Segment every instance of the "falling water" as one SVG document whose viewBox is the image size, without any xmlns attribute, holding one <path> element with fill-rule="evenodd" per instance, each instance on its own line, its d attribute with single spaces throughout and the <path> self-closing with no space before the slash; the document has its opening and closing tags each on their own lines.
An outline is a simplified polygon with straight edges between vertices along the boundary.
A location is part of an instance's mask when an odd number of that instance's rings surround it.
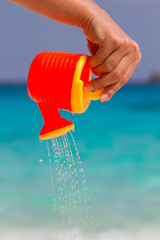
<svg viewBox="0 0 160 240">
<path fill-rule="evenodd" d="M 61 222 L 64 227 L 68 226 L 84 227 L 88 221 L 93 216 L 89 216 L 89 208 L 90 210 L 89 202 L 89 198 L 87 192 L 86 176 L 85 175 L 83 165 L 79 155 L 75 140 L 71 131 L 69 133 L 47 141 L 47 147 L 49 160 L 49 164 L 51 183 L 53 202 L 53 210 L 55 218 L 57 223 Z"/>
<path fill-rule="evenodd" d="M 53 176 L 53 172 L 51 158 L 49 147 L 49 144 L 47 140 L 47 148 L 49 160 L 49 167 L 50 173 L 51 183 L 52 193 L 53 201 L 55 201 L 54 185 Z M 55 205 L 53 207 L 54 212 L 56 212 Z"/>
</svg>

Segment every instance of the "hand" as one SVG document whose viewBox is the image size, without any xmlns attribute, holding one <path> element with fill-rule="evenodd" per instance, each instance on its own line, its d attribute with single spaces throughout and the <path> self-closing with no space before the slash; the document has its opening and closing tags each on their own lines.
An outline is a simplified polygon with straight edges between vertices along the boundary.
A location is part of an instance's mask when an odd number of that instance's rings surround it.
<svg viewBox="0 0 160 240">
<path fill-rule="evenodd" d="M 107 13 L 102 10 L 100 13 L 88 20 L 83 26 L 83 30 L 86 36 L 88 43 L 88 47 L 92 56 L 90 58 L 88 62 L 93 71 L 98 77 L 85 86 L 84 90 L 87 91 L 97 90 L 103 88 L 104 89 L 100 98 L 102 102 L 110 100 L 114 93 L 118 91 L 129 79 L 133 73 L 137 65 L 141 59 L 141 53 L 138 44 L 129 37 L 109 16 Z"/>
<path fill-rule="evenodd" d="M 85 86 L 86 91 L 96 90 L 104 88 L 101 97 L 101 101 L 110 100 L 114 93 L 122 87 L 128 81 L 135 69 L 141 58 L 141 55 L 139 47 L 136 42 L 131 39 L 110 17 L 109 15 L 91 0 L 40 0 L 36 1 L 30 0 L 9 0 L 54 20 L 67 24 L 79 27 L 83 30 L 87 38 L 88 42 L 88 47 L 92 55 L 88 62 L 93 71 L 98 77 Z"/>
</svg>

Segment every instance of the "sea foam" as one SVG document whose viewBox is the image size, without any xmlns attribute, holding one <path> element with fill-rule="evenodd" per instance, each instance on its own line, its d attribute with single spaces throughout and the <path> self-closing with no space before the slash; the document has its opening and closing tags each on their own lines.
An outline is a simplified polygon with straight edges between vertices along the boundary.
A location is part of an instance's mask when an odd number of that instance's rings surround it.
<svg viewBox="0 0 160 240">
<path fill-rule="evenodd" d="M 160 238 L 160 230 L 157 228 L 148 229 L 146 228 L 136 231 L 125 231 L 112 229 L 110 230 L 104 231 L 98 234 L 94 234 L 86 235 L 79 231 L 74 229 L 65 231 L 58 232 L 49 230 L 49 229 L 44 230 L 18 229 L 11 229 L 5 228 L 7 229 L 0 230 L 0 239 L 7 240 L 22 240 L 20 239 L 27 240 L 57 240 L 94 240 L 136 240 L 159 240 Z"/>
</svg>

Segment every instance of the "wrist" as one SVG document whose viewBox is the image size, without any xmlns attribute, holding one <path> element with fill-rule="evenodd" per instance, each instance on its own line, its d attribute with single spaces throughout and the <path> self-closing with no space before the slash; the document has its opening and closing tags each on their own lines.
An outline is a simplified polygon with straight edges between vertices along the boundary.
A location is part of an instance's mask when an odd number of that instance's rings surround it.
<svg viewBox="0 0 160 240">
<path fill-rule="evenodd" d="M 97 6 L 99 8 L 94 8 L 89 10 L 88 13 L 81 23 L 81 25 L 80 27 L 84 33 L 87 39 L 93 43 L 99 44 L 103 43 L 104 38 L 108 31 L 111 19 L 107 12 Z"/>
<path fill-rule="evenodd" d="M 103 13 L 107 13 L 102 9 L 95 3 L 91 0 L 85 0 L 83 4 L 83 13 L 80 20 L 79 24 L 78 28 L 79 26 L 84 32 L 85 30 L 86 29 L 88 25 L 92 25 L 91 23 L 95 21 L 96 23 L 96 19 L 99 18 L 100 14 L 101 16 L 103 11 Z"/>
</svg>

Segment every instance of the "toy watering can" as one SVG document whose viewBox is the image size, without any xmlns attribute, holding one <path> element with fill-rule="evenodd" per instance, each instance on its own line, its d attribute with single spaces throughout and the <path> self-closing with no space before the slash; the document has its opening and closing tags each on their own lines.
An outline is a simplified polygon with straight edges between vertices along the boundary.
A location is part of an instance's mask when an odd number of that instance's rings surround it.
<svg viewBox="0 0 160 240">
<path fill-rule="evenodd" d="M 91 80 L 91 70 L 88 65 L 87 61 L 89 57 L 87 55 L 46 51 L 38 54 L 35 58 L 31 64 L 28 77 L 28 91 L 29 95 L 33 101 L 35 101 L 38 105 L 45 123 L 40 133 L 39 138 L 43 140 L 53 138 L 65 134 L 70 130 L 74 129 L 74 125 L 72 122 L 65 119 L 60 116 L 58 109 L 65 110 L 75 113 L 83 113 L 88 107 L 92 99 L 93 100 L 98 100 L 103 90 L 104 89 L 99 90 L 95 92 L 83 92 L 83 86 Z"/>
</svg>

